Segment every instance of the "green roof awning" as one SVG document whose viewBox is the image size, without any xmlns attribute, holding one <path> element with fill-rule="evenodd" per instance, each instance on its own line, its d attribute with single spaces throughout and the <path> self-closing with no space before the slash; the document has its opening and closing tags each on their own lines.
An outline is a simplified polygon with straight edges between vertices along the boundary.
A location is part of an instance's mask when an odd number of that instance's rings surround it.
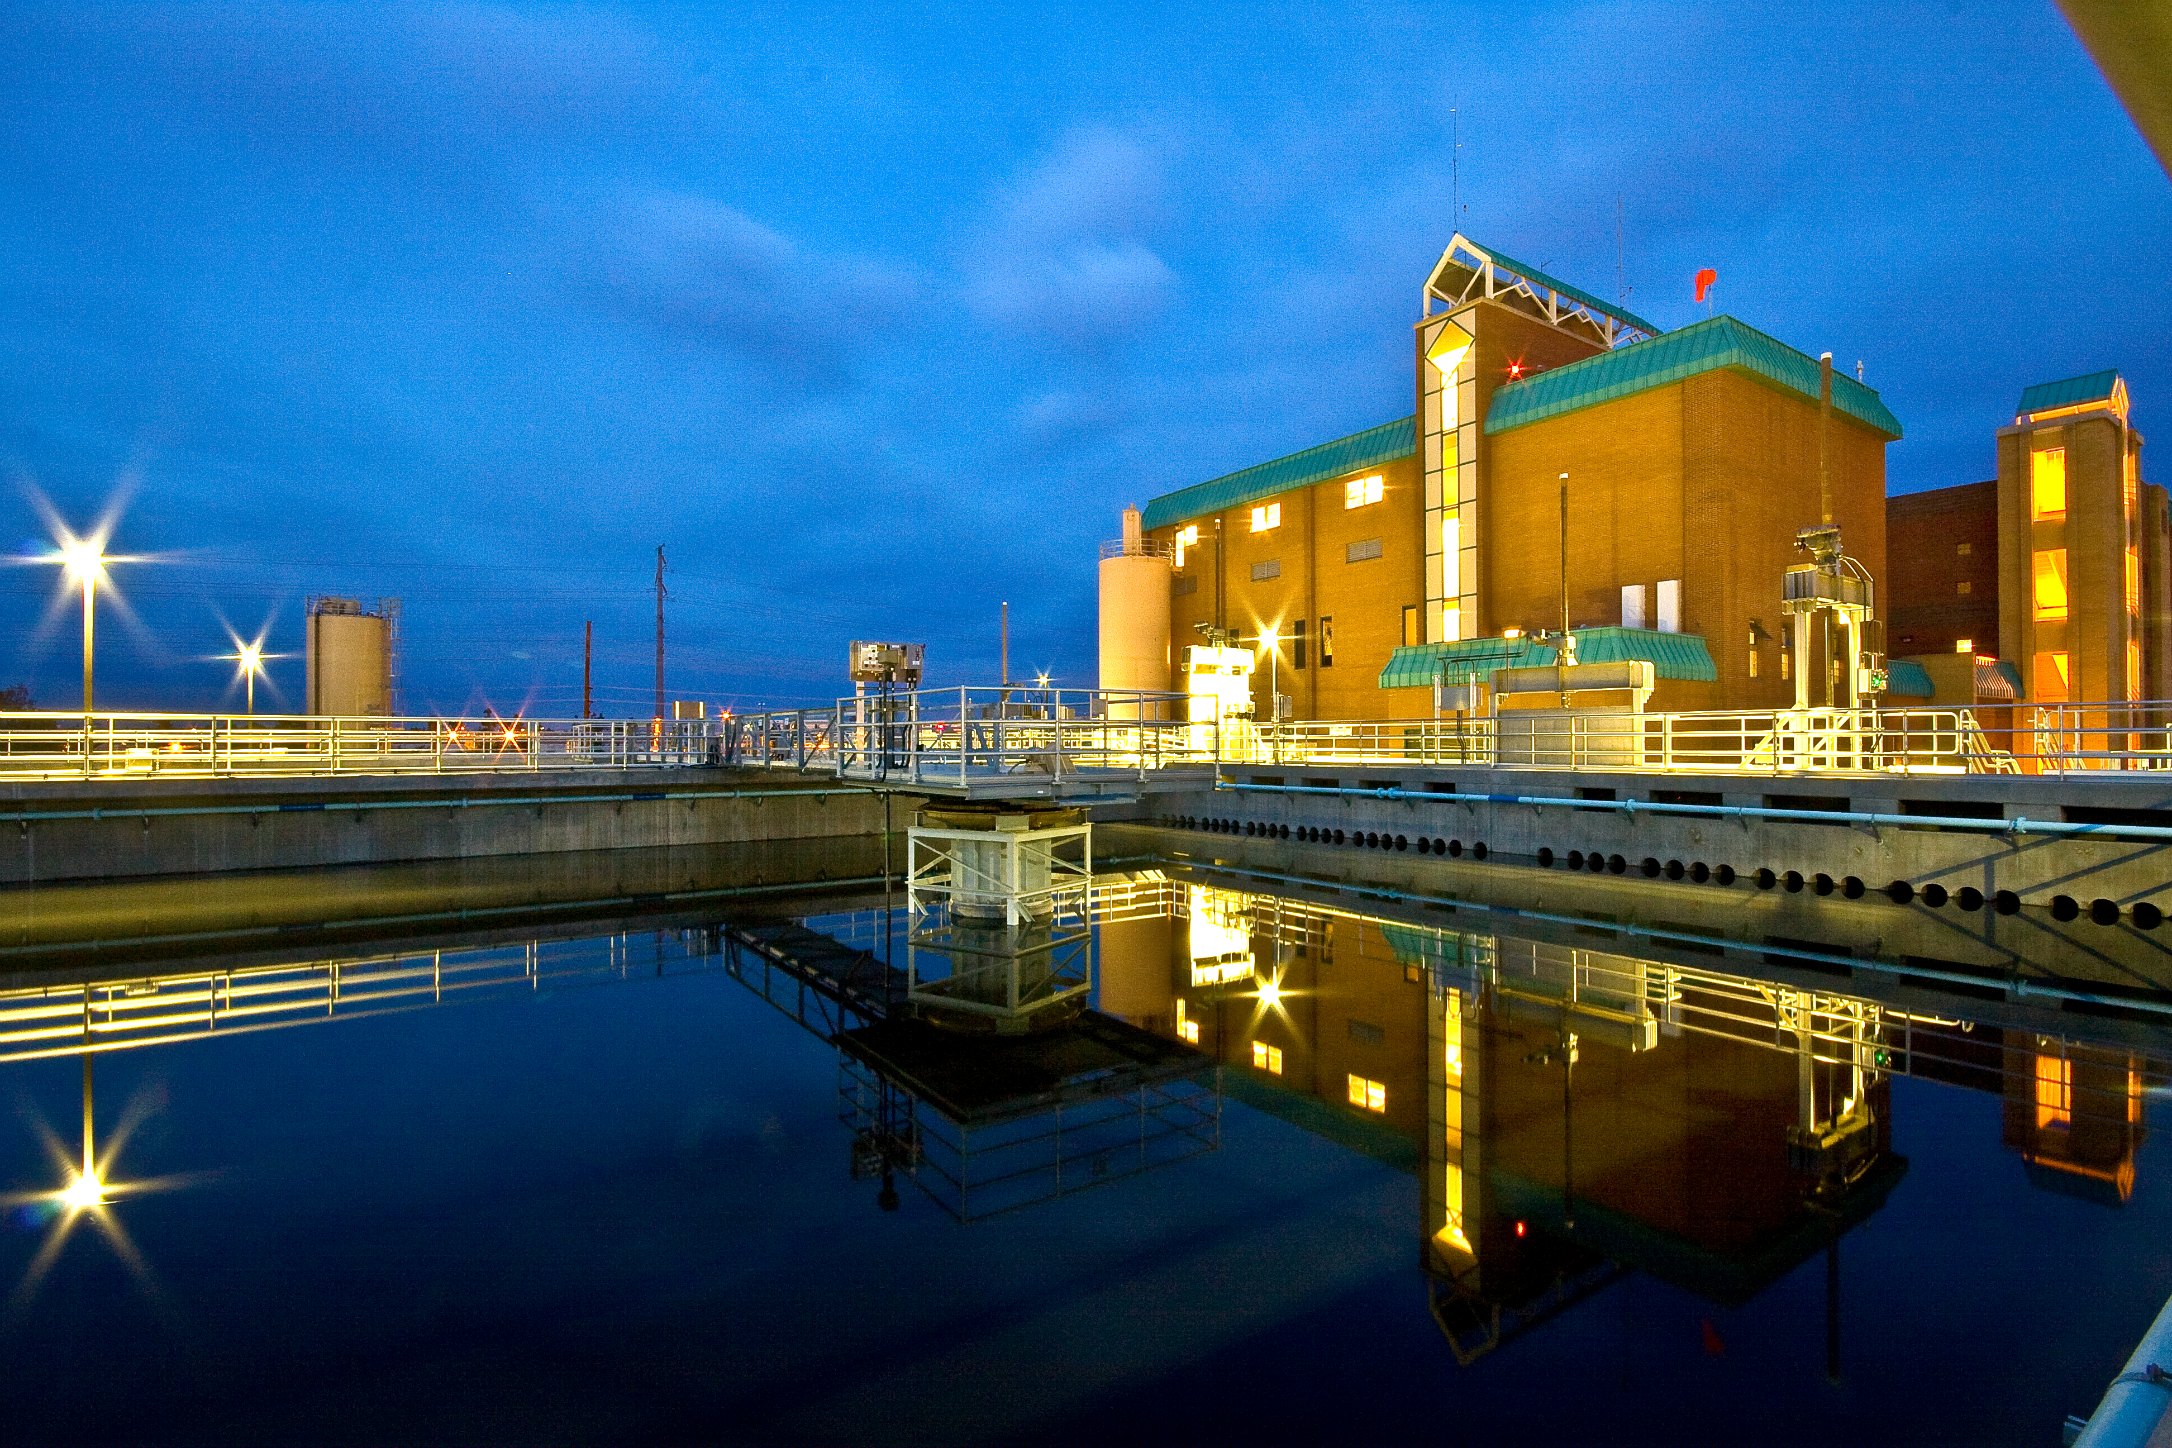
<svg viewBox="0 0 2172 1448">
<path fill-rule="evenodd" d="M 1929 699 L 1936 693 L 1931 678 L 1921 663 L 1910 659 L 1888 659 L 1887 666 L 1887 695 L 1923 699 Z"/>
<path fill-rule="evenodd" d="M 1399 964 L 1470 966 L 1490 963 L 1490 937 L 1478 938 L 1467 932 L 1435 929 L 1382 920 L 1376 923 Z"/>
<path fill-rule="evenodd" d="M 2119 382 L 2119 373 L 2115 370 L 2105 370 L 2078 377 L 2029 386 L 2023 391 L 2017 410 L 2020 415 L 2111 399 Z"/>
<path fill-rule="evenodd" d="M 1729 316 L 1721 316 L 1506 384 L 1495 392 L 1485 423 L 1486 434 L 1493 435 L 1724 368 L 1742 370 L 1816 402 L 1820 394 L 1819 361 Z M 1902 437 L 1902 426 L 1873 389 L 1837 371 L 1832 379 L 1834 408 L 1894 440 Z"/>
<path fill-rule="evenodd" d="M 1556 649 L 1526 637 L 1511 639 L 1488 637 L 1441 643 L 1398 646 L 1379 677 L 1381 688 L 1429 687 L 1438 679 L 1451 683 L 1468 682 L 1474 675 L 1482 682 L 1499 668 L 1545 666 L 1555 662 Z"/>
<path fill-rule="evenodd" d="M 1333 480 L 1415 454 L 1415 419 L 1404 418 L 1154 498 L 1144 509 L 1143 526 L 1152 529 L 1242 506 L 1291 490 Z"/>
<path fill-rule="evenodd" d="M 1512 639 L 1486 637 L 1451 642 L 1397 647 L 1380 676 L 1381 688 L 1428 687 L 1438 679 L 1451 683 L 1467 682 L 1474 675 L 1483 682 L 1497 669 L 1552 666 L 1556 661 L 1556 650 L 1549 644 L 1527 637 Z M 1705 640 L 1697 635 L 1613 626 L 1574 629 L 1577 659 L 1585 664 L 1643 660 L 1653 663 L 1656 678 L 1695 682 L 1716 682 L 1717 670 Z"/>
<path fill-rule="evenodd" d="M 1990 680 L 1980 677 L 1986 671 L 1979 662 L 1977 690 L 1983 697 L 1997 697 L 2001 696 L 2018 700 L 2024 697 L 2024 688 L 2021 675 L 2017 665 L 2010 661 L 1999 660 L 1991 662 L 1990 671 L 2004 688 L 1993 685 Z"/>
<path fill-rule="evenodd" d="M 1702 635 L 1613 626 L 1573 629 L 1577 660 L 1582 663 L 1606 663 L 1641 659 L 1653 663 L 1656 679 L 1692 682 L 1716 682 L 1718 671 Z"/>
</svg>

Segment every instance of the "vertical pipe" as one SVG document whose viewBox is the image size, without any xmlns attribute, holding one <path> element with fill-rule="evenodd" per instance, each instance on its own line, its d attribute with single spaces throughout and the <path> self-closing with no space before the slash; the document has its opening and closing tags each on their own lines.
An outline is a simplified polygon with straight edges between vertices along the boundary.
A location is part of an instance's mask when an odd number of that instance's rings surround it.
<svg viewBox="0 0 2172 1448">
<path fill-rule="evenodd" d="M 1009 684 L 1008 663 L 1008 650 L 1009 634 L 1007 601 L 1003 601 L 1000 606 L 999 663 L 999 683 L 1007 688 Z"/>
<path fill-rule="evenodd" d="M 83 636 L 82 659 L 83 708 L 87 717 L 94 709 L 93 677 L 94 654 L 93 650 L 95 574 L 87 571 L 83 579 Z"/>
<path fill-rule="evenodd" d="M 1832 409 L 1832 354 L 1828 351 L 1820 356 L 1819 480 L 1822 524 L 1830 525 L 1833 521 L 1829 459 L 1829 439 Z"/>
<path fill-rule="evenodd" d="M 665 656 L 664 605 L 666 594 L 664 579 L 665 555 L 663 544 L 657 547 L 654 587 L 656 599 L 655 641 L 655 717 L 660 727 L 664 714 L 665 688 Z"/>
<path fill-rule="evenodd" d="M 588 619 L 584 624 L 584 644 L 581 718 L 585 720 L 593 717 L 592 700 L 592 671 L 593 621 Z"/>
</svg>

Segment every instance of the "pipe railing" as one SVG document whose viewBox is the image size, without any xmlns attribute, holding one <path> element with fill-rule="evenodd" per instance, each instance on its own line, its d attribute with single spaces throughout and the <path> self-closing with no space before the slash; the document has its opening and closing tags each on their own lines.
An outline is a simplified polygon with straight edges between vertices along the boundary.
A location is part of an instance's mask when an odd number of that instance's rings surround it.
<svg viewBox="0 0 2172 1448">
<path fill-rule="evenodd" d="M 1815 774 L 1863 775 L 2064 774 L 2172 770 L 2172 702 L 1959 708 L 1877 708 L 1646 713 L 1620 708 L 1531 709 L 1420 720 L 1300 721 L 1225 730 L 1222 758 L 1231 763 L 1461 765 L 1552 770 L 1768 775 Z"/>
<path fill-rule="evenodd" d="M 1168 766 L 1215 763 L 1222 733 L 1215 725 L 1190 723 L 1186 696 L 1158 692 L 962 686 L 840 698 L 829 710 L 774 711 L 726 720 L 722 759 L 730 764 L 822 770 L 844 778 L 966 789 L 1005 782 L 1041 785 L 1082 777 L 1142 779 Z"/>
<path fill-rule="evenodd" d="M 522 718 L 418 718 L 118 713 L 0 713 L 0 779 L 33 780 L 491 773 L 674 767 L 720 762 L 722 720 L 546 720 Z"/>
</svg>

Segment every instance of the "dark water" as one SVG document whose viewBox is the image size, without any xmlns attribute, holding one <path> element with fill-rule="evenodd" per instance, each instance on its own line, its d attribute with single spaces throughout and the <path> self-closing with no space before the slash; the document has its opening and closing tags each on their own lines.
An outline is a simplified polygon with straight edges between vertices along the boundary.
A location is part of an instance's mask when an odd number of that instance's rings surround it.
<svg viewBox="0 0 2172 1448">
<path fill-rule="evenodd" d="M 2063 1415 L 2088 1411 L 2172 1286 L 2172 1195 L 2160 1125 L 2170 1039 L 2148 1013 L 1809 969 L 1783 952 L 1680 948 L 1607 928 L 1283 889 L 1173 869 L 1118 878 L 1098 940 L 1099 1005 L 1167 1048 L 1198 1031 L 1192 1116 L 1139 1115 L 1120 1090 L 1067 1105 L 1068 1141 L 990 1151 L 1009 1176 L 965 1203 L 935 1171 L 893 1172 L 897 1210 L 881 1210 L 869 1152 L 868 1069 L 756 993 L 765 975 L 718 927 L 800 914 L 856 945 L 874 941 L 880 893 L 663 902 L 584 924 L 561 913 L 326 949 L 112 963 L 113 949 L 19 971 L 0 1006 L 1 1186 L 14 1194 L 0 1248 L 5 1437 L 22 1442 L 257 1441 L 2055 1443 Z M 91 1088 L 110 1205 L 72 1216 L 49 1202 L 81 1148 L 83 979 L 106 1029 Z M 980 1128 L 981 1140 L 1018 1142 L 1031 1113 Z M 949 1129 L 921 1102 L 930 1148 Z"/>
</svg>

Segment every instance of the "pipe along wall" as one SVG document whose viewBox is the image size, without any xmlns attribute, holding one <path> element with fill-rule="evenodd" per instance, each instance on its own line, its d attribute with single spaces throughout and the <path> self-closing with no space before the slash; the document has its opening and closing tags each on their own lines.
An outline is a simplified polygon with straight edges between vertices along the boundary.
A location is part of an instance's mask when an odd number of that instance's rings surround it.
<svg viewBox="0 0 2172 1448">
<path fill-rule="evenodd" d="M 1438 778 L 1365 787 L 1294 784 L 1256 774 L 1232 776 L 1214 790 L 1156 796 L 1141 820 L 1178 829 L 1287 840 L 1294 846 L 1414 852 L 1574 871 L 1856 899 L 1872 894 L 1960 913 L 2041 908 L 2063 922 L 2083 918 L 2155 931 L 2172 909 L 2172 830 L 2155 823 L 2080 824 L 2060 819 L 2057 807 L 2036 807 L 2037 819 L 1976 818 L 1960 813 L 1967 802 L 1933 803 L 1923 810 L 1851 809 L 1849 799 L 1806 801 L 1810 808 L 1462 791 Z"/>
</svg>

